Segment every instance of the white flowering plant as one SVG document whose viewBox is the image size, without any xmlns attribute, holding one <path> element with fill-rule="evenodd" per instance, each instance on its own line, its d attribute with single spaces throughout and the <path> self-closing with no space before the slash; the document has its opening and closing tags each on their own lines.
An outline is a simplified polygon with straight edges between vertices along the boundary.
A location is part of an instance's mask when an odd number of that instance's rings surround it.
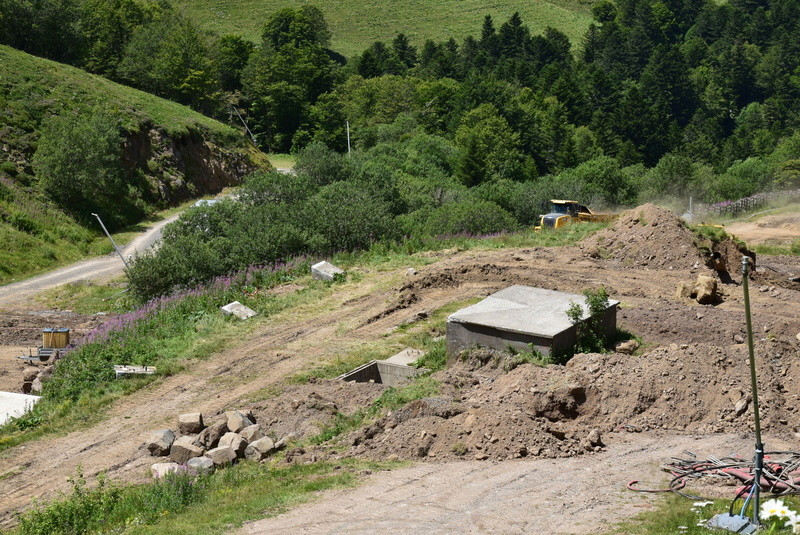
<svg viewBox="0 0 800 535">
<path fill-rule="evenodd" d="M 795 511 L 791 509 L 780 499 L 769 499 L 762 503 L 760 509 L 760 519 L 767 529 L 766 534 L 778 533 L 783 528 L 790 529 L 792 533 L 800 534 L 800 515 Z"/>
</svg>

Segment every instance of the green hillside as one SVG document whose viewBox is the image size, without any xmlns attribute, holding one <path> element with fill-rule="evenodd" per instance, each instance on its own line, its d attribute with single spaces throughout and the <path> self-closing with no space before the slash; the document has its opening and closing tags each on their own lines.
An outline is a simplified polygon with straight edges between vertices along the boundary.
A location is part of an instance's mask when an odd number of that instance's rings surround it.
<svg viewBox="0 0 800 535">
<path fill-rule="evenodd" d="M 255 150 L 247 147 L 238 131 L 177 104 L 62 64 L 32 56 L 8 47 L 0 46 L 0 199 L 0 283 L 48 269 L 107 249 L 105 242 L 92 227 L 87 228 L 79 224 L 43 193 L 31 163 L 37 147 L 43 123 L 51 116 L 91 116 L 99 108 L 119 121 L 126 157 L 125 172 L 145 186 L 140 206 L 145 213 L 174 203 L 194 194 L 202 194 L 209 184 L 194 186 L 194 174 L 202 173 L 191 159 L 193 150 L 202 149 L 205 157 L 246 163 L 239 168 L 253 168 L 252 161 L 259 157 Z"/>
<path fill-rule="evenodd" d="M 391 2 L 379 0 L 367 0 L 359 2 L 341 2 L 337 0 L 319 0 L 312 2 L 292 0 L 176 0 L 175 4 L 179 6 L 201 26 L 222 34 L 240 34 L 258 43 L 263 24 L 272 13 L 284 7 L 295 7 L 310 4 L 321 9 L 332 32 L 332 48 L 348 56 L 359 53 L 376 40 L 389 41 L 398 33 L 406 33 L 414 45 L 421 45 L 427 38 L 439 41 L 454 38 L 459 41 L 468 35 L 479 34 L 484 17 L 491 14 L 498 25 L 517 10 L 532 32 L 539 33 L 547 27 L 554 27 L 565 33 L 573 43 L 580 43 L 591 20 L 591 0 L 561 0 L 528 2 L 516 1 L 485 2 L 480 0 L 406 0 Z"/>
</svg>

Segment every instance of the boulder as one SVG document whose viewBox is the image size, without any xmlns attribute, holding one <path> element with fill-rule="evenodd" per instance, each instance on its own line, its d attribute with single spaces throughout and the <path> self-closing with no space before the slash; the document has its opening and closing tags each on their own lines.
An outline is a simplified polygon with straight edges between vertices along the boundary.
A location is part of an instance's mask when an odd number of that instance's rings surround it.
<svg viewBox="0 0 800 535">
<path fill-rule="evenodd" d="M 230 447 L 236 454 L 236 456 L 240 458 L 244 456 L 244 452 L 248 445 L 248 441 L 239 434 L 237 433 L 229 432 L 223 435 L 219 441 L 219 447 Z"/>
<path fill-rule="evenodd" d="M 154 479 L 161 479 L 171 473 L 178 473 L 181 469 L 181 465 L 172 461 L 167 463 L 156 463 L 151 466 L 151 474 Z"/>
<path fill-rule="evenodd" d="M 626 354 L 633 354 L 639 347 L 639 342 L 634 339 L 633 339 L 618 343 L 615 348 L 616 352 Z"/>
<path fill-rule="evenodd" d="M 237 457 L 235 452 L 229 447 L 218 447 L 206 452 L 206 456 L 211 459 L 216 467 L 226 466 L 233 463 Z"/>
<path fill-rule="evenodd" d="M 146 446 L 151 455 L 156 456 L 164 456 L 168 455 L 175 440 L 175 435 L 170 429 L 164 429 L 156 431 L 151 434 L 146 443 Z"/>
<path fill-rule="evenodd" d="M 717 283 L 715 278 L 705 275 L 699 275 L 694 287 L 693 292 L 698 303 L 703 304 L 712 304 L 716 302 L 718 297 L 717 292 Z"/>
<path fill-rule="evenodd" d="M 220 308 L 224 315 L 232 315 L 236 317 L 241 320 L 246 320 L 258 314 L 256 312 L 237 301 L 235 301 Z"/>
<path fill-rule="evenodd" d="M 225 413 L 227 420 L 227 427 L 230 432 L 238 433 L 245 428 L 254 424 L 254 420 L 242 411 L 229 411 Z"/>
<path fill-rule="evenodd" d="M 329 281 L 333 281 L 336 275 L 343 274 L 343 270 L 333 265 L 326 261 L 321 261 L 311 267 L 312 277 L 315 279 Z"/>
<path fill-rule="evenodd" d="M 38 376 L 31 382 L 30 393 L 36 395 L 37 395 L 41 394 L 42 390 L 42 381 Z"/>
<path fill-rule="evenodd" d="M 200 474 L 206 474 L 211 473 L 215 470 L 215 465 L 212 459 L 207 456 L 202 456 L 187 460 L 186 466 L 195 473 Z"/>
<path fill-rule="evenodd" d="M 247 442 L 248 444 L 257 440 L 264 437 L 264 435 L 259 425 L 255 424 L 242 429 L 239 433 Z"/>
<path fill-rule="evenodd" d="M 202 430 L 198 436 L 195 444 L 207 449 L 211 449 L 217 445 L 221 437 L 228 431 L 227 422 L 226 420 L 221 420 Z"/>
<path fill-rule="evenodd" d="M 178 416 L 179 432 L 184 435 L 200 433 L 204 427 L 202 413 L 186 413 Z"/>
<path fill-rule="evenodd" d="M 690 298 L 692 293 L 693 288 L 690 282 L 680 281 L 677 286 L 676 290 L 675 297 L 679 299 L 684 298 Z"/>
<path fill-rule="evenodd" d="M 175 440 L 171 447 L 169 456 L 172 461 L 182 464 L 185 464 L 189 459 L 202 456 L 204 452 L 203 448 L 199 447 L 194 444 L 196 437 L 191 435 L 186 435 Z"/>
<path fill-rule="evenodd" d="M 23 369 L 23 382 L 32 382 L 36 378 L 39 373 L 39 368 L 30 366 Z"/>
<path fill-rule="evenodd" d="M 265 459 L 270 453 L 276 449 L 273 441 L 268 437 L 264 437 L 248 445 L 245 451 L 245 456 L 248 460 L 257 461 Z"/>
</svg>

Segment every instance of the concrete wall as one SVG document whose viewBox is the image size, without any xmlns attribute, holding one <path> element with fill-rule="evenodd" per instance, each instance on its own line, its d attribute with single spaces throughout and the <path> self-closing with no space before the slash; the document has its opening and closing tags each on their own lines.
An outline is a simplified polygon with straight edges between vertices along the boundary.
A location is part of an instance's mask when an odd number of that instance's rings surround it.
<svg viewBox="0 0 800 535">
<path fill-rule="evenodd" d="M 339 377 L 339 379 L 346 381 L 365 382 L 372 382 L 389 386 L 394 386 L 429 370 L 422 368 L 415 368 L 410 366 L 377 360 L 373 360 Z"/>
<path fill-rule="evenodd" d="M 576 327 L 572 326 L 560 332 L 552 338 L 528 334 L 512 332 L 476 324 L 453 322 L 446 322 L 446 343 L 448 356 L 453 356 L 464 350 L 473 348 L 477 346 L 490 348 L 506 352 L 510 346 L 520 352 L 524 351 L 537 350 L 543 355 L 559 354 L 571 351 L 576 341 Z M 607 309 L 603 319 L 604 330 L 607 337 L 612 338 L 616 332 L 616 323 L 617 304 Z"/>
</svg>

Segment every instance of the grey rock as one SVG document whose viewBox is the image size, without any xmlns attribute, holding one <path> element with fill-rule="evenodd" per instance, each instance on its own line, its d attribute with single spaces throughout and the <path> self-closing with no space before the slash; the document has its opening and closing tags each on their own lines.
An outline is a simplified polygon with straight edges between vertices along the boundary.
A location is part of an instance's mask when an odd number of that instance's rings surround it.
<svg viewBox="0 0 800 535">
<path fill-rule="evenodd" d="M 220 308 L 224 315 L 232 315 L 236 317 L 241 320 L 246 320 L 258 314 L 251 309 L 237 301 L 231 303 Z"/>
<path fill-rule="evenodd" d="M 228 431 L 227 420 L 221 420 L 202 430 L 198 436 L 195 444 L 207 449 L 211 449 L 217 445 L 221 437 Z"/>
<path fill-rule="evenodd" d="M 734 411 L 736 416 L 740 416 L 746 412 L 749 406 L 750 401 L 749 397 L 744 397 L 737 401 L 734 407 Z"/>
<path fill-rule="evenodd" d="M 31 382 L 31 386 L 30 390 L 31 394 L 37 395 L 41 394 L 42 390 L 42 380 L 38 376 Z"/>
<path fill-rule="evenodd" d="M 151 474 L 154 479 L 161 479 L 171 473 L 178 473 L 181 469 L 181 465 L 172 461 L 167 463 L 156 463 L 151 466 Z"/>
<path fill-rule="evenodd" d="M 619 353 L 627 354 L 629 355 L 634 353 L 639 347 L 639 343 L 636 339 L 632 339 L 624 342 L 618 343 L 615 349 Z"/>
<path fill-rule="evenodd" d="M 39 368 L 30 366 L 32 367 L 26 367 L 23 371 L 23 382 L 32 382 L 36 378 L 39 373 Z"/>
<path fill-rule="evenodd" d="M 164 429 L 156 431 L 151 434 L 146 443 L 146 446 L 151 455 L 156 456 L 164 456 L 168 455 L 175 440 L 175 435 L 170 429 Z"/>
<path fill-rule="evenodd" d="M 248 460 L 259 461 L 265 459 L 270 453 L 276 449 L 273 441 L 268 437 L 264 437 L 248 445 L 245 451 L 245 456 Z"/>
<path fill-rule="evenodd" d="M 230 432 L 238 433 L 245 428 L 254 424 L 254 420 L 242 411 L 230 411 L 225 413 L 227 420 L 227 427 Z"/>
<path fill-rule="evenodd" d="M 257 440 L 264 437 L 264 435 L 261 428 L 258 424 L 254 424 L 243 429 L 239 433 L 247 442 L 248 444 Z"/>
<path fill-rule="evenodd" d="M 189 459 L 202 456 L 204 452 L 204 449 L 194 444 L 196 437 L 191 435 L 186 435 L 175 440 L 171 447 L 169 456 L 171 461 L 183 464 L 185 464 Z"/>
<path fill-rule="evenodd" d="M 222 436 L 219 442 L 219 447 L 230 447 L 236 454 L 236 456 L 240 458 L 244 456 L 244 452 L 248 445 L 248 441 L 241 436 L 239 433 L 229 432 Z"/>
<path fill-rule="evenodd" d="M 211 459 L 216 467 L 226 466 L 233 463 L 237 457 L 235 452 L 230 447 L 218 447 L 206 452 L 206 456 Z"/>
<path fill-rule="evenodd" d="M 202 413 L 186 413 L 178 416 L 179 432 L 184 435 L 200 433 L 204 427 Z"/>
<path fill-rule="evenodd" d="M 202 456 L 187 460 L 186 466 L 195 473 L 202 474 L 212 473 L 215 469 L 215 465 L 212 459 L 207 456 Z"/>
<path fill-rule="evenodd" d="M 717 298 L 717 283 L 715 278 L 705 275 L 699 275 L 695 284 L 693 292 L 696 296 L 695 298 L 699 304 L 712 304 L 716 302 Z"/>
<path fill-rule="evenodd" d="M 587 437 L 587 439 L 592 446 L 604 446 L 601 435 L 600 430 L 595 428 L 591 430 Z"/>
</svg>

